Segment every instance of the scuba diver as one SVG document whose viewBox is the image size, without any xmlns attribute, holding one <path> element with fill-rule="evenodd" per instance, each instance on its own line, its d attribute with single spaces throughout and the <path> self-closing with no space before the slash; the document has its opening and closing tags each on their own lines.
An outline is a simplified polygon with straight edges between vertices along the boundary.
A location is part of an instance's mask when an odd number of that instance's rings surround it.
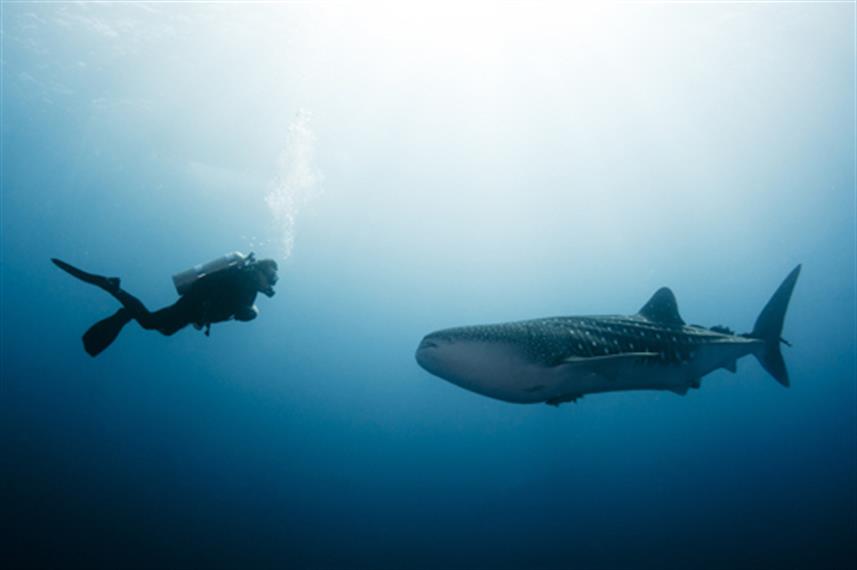
<svg viewBox="0 0 857 570">
<path fill-rule="evenodd" d="M 256 318 L 258 310 L 254 304 L 258 292 L 270 297 L 275 294 L 273 287 L 276 283 L 278 266 L 273 259 L 256 260 L 252 252 L 246 257 L 236 251 L 203 265 L 199 265 L 173 276 L 173 280 L 180 297 L 174 304 L 152 312 L 147 309 L 140 300 L 121 288 L 119 277 L 107 277 L 86 272 L 56 258 L 50 259 L 56 266 L 82 281 L 97 286 L 110 294 L 123 305 L 116 313 L 92 325 L 83 336 L 84 347 L 87 353 L 94 357 L 107 348 L 116 338 L 124 326 L 132 320 L 136 320 L 144 329 L 157 331 L 168 336 L 175 333 L 188 325 L 192 325 L 198 330 L 205 328 L 205 336 L 209 335 L 211 324 L 233 319 L 246 322 Z"/>
</svg>

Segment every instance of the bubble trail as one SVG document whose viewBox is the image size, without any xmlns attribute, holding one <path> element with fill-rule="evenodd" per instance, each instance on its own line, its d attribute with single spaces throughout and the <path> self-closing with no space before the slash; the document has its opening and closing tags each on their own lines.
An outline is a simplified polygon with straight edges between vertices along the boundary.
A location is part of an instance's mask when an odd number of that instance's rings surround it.
<svg viewBox="0 0 857 570">
<path fill-rule="evenodd" d="M 273 188 L 266 197 L 266 202 L 271 212 L 280 243 L 282 260 L 288 259 L 293 252 L 295 241 L 297 220 L 304 207 L 321 193 L 322 174 L 315 164 L 316 137 L 311 127 L 311 114 L 305 110 L 301 110 L 289 126 L 286 146 L 280 157 L 279 173 L 273 184 Z"/>
</svg>

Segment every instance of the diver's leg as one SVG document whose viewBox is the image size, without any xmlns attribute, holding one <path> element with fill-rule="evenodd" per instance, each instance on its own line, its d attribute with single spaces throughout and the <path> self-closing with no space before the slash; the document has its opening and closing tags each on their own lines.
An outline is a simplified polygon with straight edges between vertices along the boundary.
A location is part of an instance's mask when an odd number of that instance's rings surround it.
<svg viewBox="0 0 857 570">
<path fill-rule="evenodd" d="M 188 310 L 186 304 L 180 299 L 177 303 L 154 312 L 149 311 L 140 300 L 126 291 L 120 288 L 120 279 L 116 277 L 106 277 L 86 272 L 56 258 L 52 258 L 53 263 L 71 275 L 87 283 L 95 285 L 108 292 L 122 304 L 125 312 L 121 318 L 122 310 L 113 316 L 97 323 L 90 330 L 95 329 L 93 338 L 100 339 L 100 331 L 108 331 L 113 334 L 112 326 L 118 324 L 123 318 L 136 320 L 144 329 L 157 330 L 166 335 L 171 335 L 188 325 L 192 320 L 187 316 Z M 122 328 L 120 327 L 107 344 L 111 342 Z"/>
<path fill-rule="evenodd" d="M 154 312 L 150 313 L 149 322 L 150 327 L 143 328 L 152 328 L 165 335 L 170 336 L 174 334 L 191 323 L 191 321 L 187 316 L 180 298 L 180 301 L 174 304 Z"/>
<path fill-rule="evenodd" d="M 150 312 L 140 300 L 120 287 L 113 291 L 109 291 L 113 297 L 117 299 L 130 314 L 133 319 L 137 321 L 143 328 L 150 329 L 157 328 L 150 322 L 154 313 Z"/>
<path fill-rule="evenodd" d="M 186 306 L 182 297 L 174 304 L 153 312 L 148 310 L 141 301 L 123 289 L 119 289 L 111 294 L 121 302 L 132 318 L 138 322 L 144 329 L 157 331 L 169 336 L 191 323 Z"/>
<path fill-rule="evenodd" d="M 87 283 L 95 285 L 111 293 L 120 288 L 120 279 L 117 277 L 107 277 L 89 273 L 79 269 L 65 262 L 56 258 L 50 260 L 57 266 L 71 275 Z"/>
</svg>

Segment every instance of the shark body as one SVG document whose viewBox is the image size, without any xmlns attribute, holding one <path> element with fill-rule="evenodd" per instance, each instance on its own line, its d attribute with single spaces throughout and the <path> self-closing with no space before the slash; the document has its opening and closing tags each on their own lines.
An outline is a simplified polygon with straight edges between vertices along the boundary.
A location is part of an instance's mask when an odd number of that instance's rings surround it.
<svg viewBox="0 0 857 570">
<path fill-rule="evenodd" d="M 547 318 L 500 324 L 451 328 L 428 334 L 416 350 L 416 360 L 424 369 L 461 387 L 486 396 L 514 403 L 546 403 L 554 405 L 575 400 L 586 394 L 626 390 L 666 390 L 679 394 L 700 386 L 702 377 L 721 367 L 735 372 L 737 359 L 754 354 L 779 383 L 788 387 L 789 380 L 779 347 L 784 314 L 800 270 L 799 265 L 786 278 L 760 315 L 752 333 L 737 335 L 723 327 L 708 328 L 685 324 L 679 314 L 675 297 L 670 289 L 664 287 L 657 291 L 638 313 L 626 316 L 616 315 Z"/>
</svg>

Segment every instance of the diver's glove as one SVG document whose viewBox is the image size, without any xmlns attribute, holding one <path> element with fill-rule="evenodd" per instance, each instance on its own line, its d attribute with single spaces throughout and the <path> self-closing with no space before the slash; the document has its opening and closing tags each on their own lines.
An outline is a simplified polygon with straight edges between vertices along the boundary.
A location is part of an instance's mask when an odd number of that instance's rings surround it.
<svg viewBox="0 0 857 570">
<path fill-rule="evenodd" d="M 243 307 L 235 312 L 234 318 L 239 321 L 245 322 L 250 321 L 256 318 L 259 313 L 258 309 L 255 305 Z"/>
</svg>

